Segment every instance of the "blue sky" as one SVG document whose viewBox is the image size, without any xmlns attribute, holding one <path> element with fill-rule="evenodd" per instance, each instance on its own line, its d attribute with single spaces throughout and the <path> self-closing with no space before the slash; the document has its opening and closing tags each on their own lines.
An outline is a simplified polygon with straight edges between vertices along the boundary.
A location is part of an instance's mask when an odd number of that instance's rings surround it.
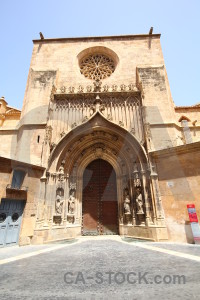
<svg viewBox="0 0 200 300">
<path fill-rule="evenodd" d="M 117 0 L 103 0 L 99 1 L 91 0 L 55 0 L 38 0 L 30 1 L 20 0 L 16 1 L 12 0 L 0 0 L 1 23 L 0 28 L 1 39 L 0 54 L 0 96 L 5 96 L 8 104 L 21 109 L 25 90 L 26 83 L 32 52 L 32 39 L 39 38 L 39 33 L 41 30 L 46 38 L 62 37 L 94 36 L 148 33 L 151 26 L 154 26 L 154 33 L 161 33 L 161 43 L 173 99 L 176 105 L 192 105 L 200 101 L 199 84 L 200 86 L 200 61 L 199 57 L 200 51 L 200 0 L 194 0 L 187 1 L 183 0 L 169 0 L 165 1 L 145 0 L 136 1 L 126 0 L 121 1 Z"/>
</svg>

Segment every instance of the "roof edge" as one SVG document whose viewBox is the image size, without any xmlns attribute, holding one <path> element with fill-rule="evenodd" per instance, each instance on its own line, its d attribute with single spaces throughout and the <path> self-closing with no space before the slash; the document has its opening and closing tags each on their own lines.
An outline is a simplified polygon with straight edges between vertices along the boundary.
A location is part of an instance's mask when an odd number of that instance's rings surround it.
<svg viewBox="0 0 200 300">
<path fill-rule="evenodd" d="M 5 160 L 4 161 L 12 163 L 12 166 L 19 166 L 32 168 L 42 170 L 40 171 L 44 171 L 45 167 L 40 165 L 37 165 L 21 161 L 13 159 L 8 157 L 0 156 L 0 161 L 1 161 Z"/>
<path fill-rule="evenodd" d="M 123 35 L 99 36 L 80 37 L 73 37 L 63 38 L 59 38 L 35 39 L 32 40 L 34 44 L 35 43 L 46 42 L 63 41 L 71 41 L 88 40 L 93 40 L 110 39 L 116 39 L 137 38 L 142 38 L 155 37 L 160 38 L 161 36 L 161 34 L 139 34 L 135 35 Z"/>
<path fill-rule="evenodd" d="M 200 141 L 196 141 L 198 142 L 195 142 L 188 144 L 181 145 L 169 148 L 162 149 L 150 151 L 149 153 L 154 157 L 168 157 L 173 155 L 182 154 L 190 152 L 200 152 Z"/>
<path fill-rule="evenodd" d="M 196 109 L 199 108 L 200 108 L 200 104 L 194 104 L 196 105 L 186 106 L 175 106 L 175 110 L 188 109 L 195 109 L 196 107 Z"/>
</svg>

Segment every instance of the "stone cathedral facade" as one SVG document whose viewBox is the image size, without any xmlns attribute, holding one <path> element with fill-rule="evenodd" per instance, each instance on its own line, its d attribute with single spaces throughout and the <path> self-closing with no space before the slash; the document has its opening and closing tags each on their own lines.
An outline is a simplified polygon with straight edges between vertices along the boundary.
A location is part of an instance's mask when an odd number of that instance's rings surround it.
<svg viewBox="0 0 200 300">
<path fill-rule="evenodd" d="M 22 112 L 9 106 L 3 96 L 0 100 L 0 134 L 2 142 L 0 148 L 0 247 L 17 243 L 21 245 L 47 242 L 85 235 L 105 235 L 115 234 L 156 241 L 182 241 L 193 242 L 186 205 L 192 203 L 196 205 L 197 213 L 200 214 L 200 104 L 176 107 L 172 99 L 160 42 L 160 34 L 149 33 L 140 35 L 46 39 L 33 40 L 33 51 L 22 110 Z"/>
</svg>

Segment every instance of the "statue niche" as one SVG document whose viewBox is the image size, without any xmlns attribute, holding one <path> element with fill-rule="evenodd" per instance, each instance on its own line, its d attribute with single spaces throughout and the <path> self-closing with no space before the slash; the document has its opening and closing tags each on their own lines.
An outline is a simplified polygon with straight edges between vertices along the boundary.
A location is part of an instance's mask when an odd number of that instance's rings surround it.
<svg viewBox="0 0 200 300">
<path fill-rule="evenodd" d="M 145 218 L 144 206 L 144 202 L 143 198 L 142 191 L 141 187 L 136 187 L 135 194 L 136 213 L 139 224 L 144 224 Z"/>
<path fill-rule="evenodd" d="M 63 207 L 64 203 L 64 192 L 63 188 L 57 188 L 56 192 L 55 209 L 55 214 L 53 218 L 53 222 L 58 225 L 61 224 L 62 220 Z"/>
<path fill-rule="evenodd" d="M 126 224 L 131 224 L 131 202 L 128 188 L 125 188 L 124 191 L 124 206 L 123 204 L 124 212 L 124 219 L 126 220 L 124 220 Z"/>
<path fill-rule="evenodd" d="M 76 188 L 71 185 L 70 187 L 69 196 L 68 202 L 68 206 L 67 221 L 70 223 L 74 223 L 75 219 L 75 215 L 76 199 L 75 194 Z"/>
<path fill-rule="evenodd" d="M 139 187 L 137 188 L 136 189 L 136 203 L 137 211 L 137 215 L 144 215 L 143 204 L 143 199 L 141 191 Z"/>
<path fill-rule="evenodd" d="M 144 222 L 144 214 L 145 216 L 144 209 L 144 202 L 142 192 L 142 184 L 140 176 L 140 174 L 137 167 L 137 163 L 135 161 L 133 174 L 134 178 L 133 181 L 135 193 L 135 200 L 136 210 L 136 214 L 138 218 L 138 220 L 140 224 Z"/>
<path fill-rule="evenodd" d="M 75 201 L 76 199 L 74 195 L 75 195 L 75 191 L 73 190 L 72 189 L 71 194 L 68 200 L 68 210 L 69 214 L 74 214 L 75 212 Z"/>
<path fill-rule="evenodd" d="M 58 181 L 63 182 L 65 179 L 64 171 L 64 167 L 65 161 L 63 160 L 59 168 L 58 173 Z"/>
</svg>

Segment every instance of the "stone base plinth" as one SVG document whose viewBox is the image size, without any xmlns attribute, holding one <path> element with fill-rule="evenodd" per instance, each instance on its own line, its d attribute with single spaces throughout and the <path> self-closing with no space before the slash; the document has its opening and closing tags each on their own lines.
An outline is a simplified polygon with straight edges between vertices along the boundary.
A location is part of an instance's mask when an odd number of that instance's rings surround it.
<svg viewBox="0 0 200 300">
<path fill-rule="evenodd" d="M 130 236 L 134 238 L 137 238 L 150 240 L 157 241 L 168 240 L 168 235 L 167 228 L 165 227 L 152 226 L 138 225 L 133 226 L 127 225 L 119 225 L 119 231 L 120 235 L 126 236 Z"/>
<path fill-rule="evenodd" d="M 40 244 L 51 241 L 61 240 L 69 238 L 73 238 L 77 237 L 81 235 L 81 226 L 79 225 L 71 225 L 73 226 L 65 227 L 57 227 L 42 229 L 38 229 L 34 231 L 34 235 L 31 241 L 31 244 Z"/>
</svg>

